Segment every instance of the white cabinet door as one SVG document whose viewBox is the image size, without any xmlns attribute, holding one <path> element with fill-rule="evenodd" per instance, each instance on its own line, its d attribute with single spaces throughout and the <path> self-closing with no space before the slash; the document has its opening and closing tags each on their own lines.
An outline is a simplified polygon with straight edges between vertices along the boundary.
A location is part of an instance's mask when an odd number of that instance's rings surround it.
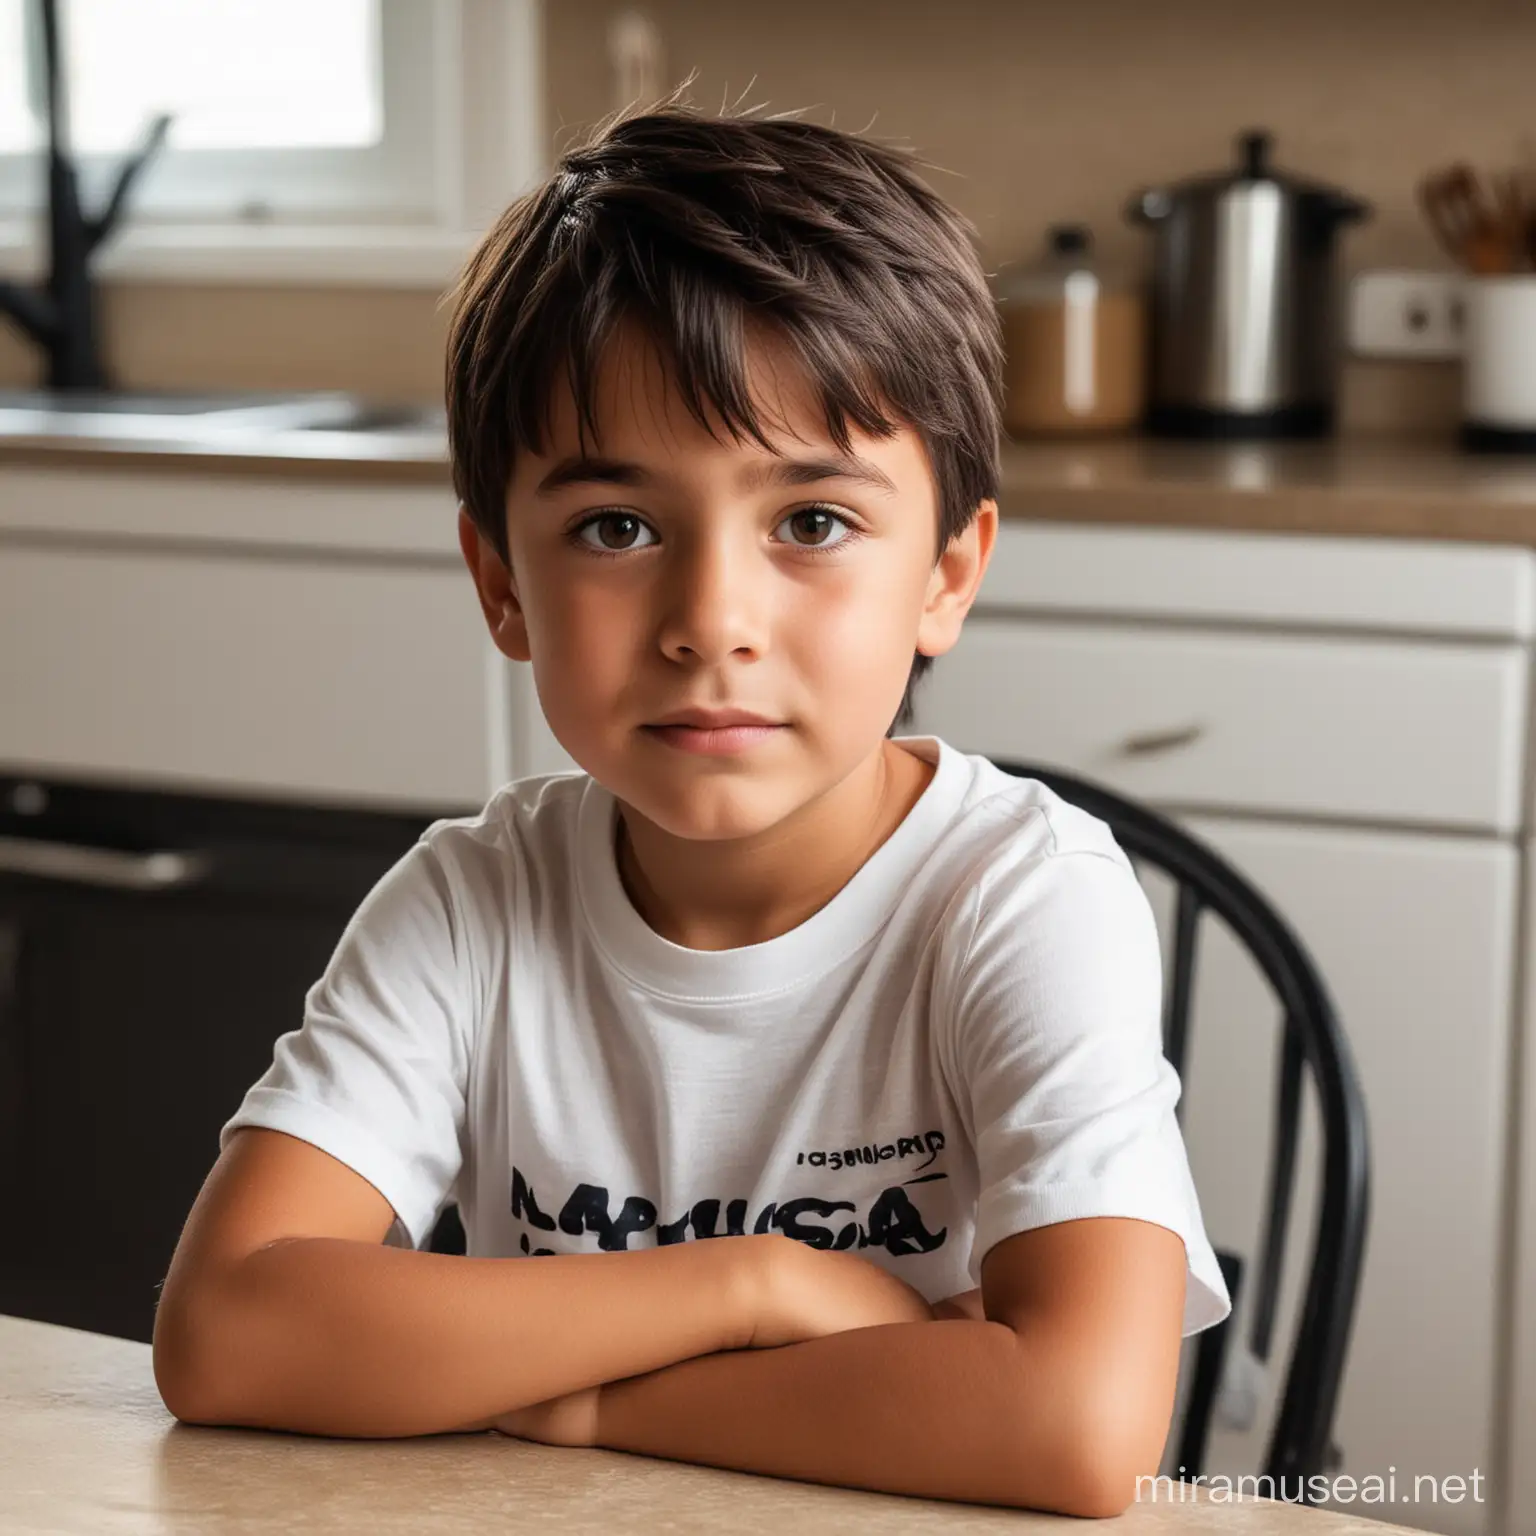
<svg viewBox="0 0 1536 1536">
<path fill-rule="evenodd" d="M 1186 823 L 1255 880 L 1292 923 L 1324 973 L 1355 1056 L 1369 1112 L 1373 1187 L 1367 1255 L 1335 1430 L 1349 1476 L 1396 1475 L 1396 1504 L 1348 1503 L 1350 1513 L 1463 1536 L 1492 1532 L 1490 1461 L 1495 1392 L 1496 1318 L 1517 859 L 1515 847 L 1484 840 L 1268 825 L 1202 817 Z M 1204 922 L 1185 1082 L 1185 1135 L 1211 1241 L 1257 1260 L 1279 1019 L 1258 973 L 1218 922 Z M 1288 1257 L 1272 1361 L 1287 1359 L 1316 1217 L 1317 1117 L 1308 1089 Z M 1282 1381 L 1275 1372 L 1253 1432 L 1214 1431 L 1206 1471 L 1234 1476 L 1259 1467 Z M 1427 1481 L 1413 1503 L 1414 1477 L 1470 1476 L 1481 1474 L 1459 1503 L 1432 1502 Z M 1252 1292 L 1240 1296 L 1234 1342 L 1245 1341 Z M 1162 918 L 1165 893 L 1151 875 L 1146 880 Z"/>
<path fill-rule="evenodd" d="M 190 790 L 452 811 L 476 809 L 507 775 L 515 747 L 506 693 L 508 665 L 491 645 L 471 584 L 461 569 L 397 561 L 289 559 L 279 555 L 122 547 L 45 546 L 0 540 L 0 760 L 12 769 L 184 787 Z"/>
<path fill-rule="evenodd" d="M 1469 645 L 1399 639 L 1223 632 L 1208 629 L 1052 622 L 1032 617 L 974 615 L 916 699 L 914 732 L 939 734 L 957 747 L 1022 762 L 1067 765 L 1134 798 L 1219 814 L 1287 815 L 1513 836 L 1521 823 L 1528 655 L 1520 645 Z"/>
<path fill-rule="evenodd" d="M 1532 1536 L 1536 1531 L 1536 959 L 1536 902 L 1530 902 L 1526 914 L 1523 1036 L 1519 1080 L 1522 1109 L 1515 1187 L 1517 1198 L 1514 1286 L 1514 1337 L 1512 1353 L 1510 1419 L 1510 1494 L 1507 1536 Z M 1526 860 L 1536 859 L 1536 842 L 1526 843 Z"/>
</svg>

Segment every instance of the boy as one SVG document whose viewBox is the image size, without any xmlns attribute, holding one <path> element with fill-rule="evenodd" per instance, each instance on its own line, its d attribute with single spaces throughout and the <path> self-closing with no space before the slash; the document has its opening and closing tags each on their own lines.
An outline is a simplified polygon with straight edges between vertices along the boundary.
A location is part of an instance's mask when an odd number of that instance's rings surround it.
<svg viewBox="0 0 1536 1536">
<path fill-rule="evenodd" d="M 932 737 L 897 737 L 916 680 L 957 638 L 994 546 L 1000 358 L 997 319 L 966 226 L 893 150 L 793 119 L 706 119 L 674 103 L 613 123 L 501 219 L 466 268 L 449 339 L 448 405 L 462 548 L 496 646 L 532 669 L 549 726 L 584 771 L 508 784 L 477 817 L 437 822 L 364 901 L 269 1069 L 228 1124 L 163 1286 L 153 1348 L 157 1383 L 178 1418 L 359 1437 L 483 1430 L 900 1493 L 1103 1515 L 1121 1512 L 1159 1460 L 1173 1409 L 1180 1340 L 1228 1314 L 1173 1111 L 1180 1087 L 1159 1043 L 1160 959 L 1149 906 L 1108 828 L 1048 792 Z M 463 1214 L 468 1256 L 422 1252 L 450 1197 Z"/>
</svg>

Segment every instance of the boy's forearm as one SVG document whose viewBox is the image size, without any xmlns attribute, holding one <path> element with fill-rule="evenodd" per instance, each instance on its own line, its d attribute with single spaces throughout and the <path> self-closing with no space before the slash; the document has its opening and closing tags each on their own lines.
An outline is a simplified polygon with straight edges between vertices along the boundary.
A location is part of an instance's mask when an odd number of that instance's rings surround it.
<svg viewBox="0 0 1536 1536">
<path fill-rule="evenodd" d="M 1033 1371 L 1014 1331 L 998 1322 L 956 1320 L 862 1328 L 772 1349 L 714 1355 L 602 1387 L 597 1409 L 598 1446 L 760 1474 L 908 1495 L 1092 1514 L 1117 1512 L 1097 1506 L 1115 1490 L 1094 1488 L 1084 1476 L 1079 1431 L 1044 1369 Z"/>
<path fill-rule="evenodd" d="M 178 1312 L 177 1336 L 156 1339 L 156 1374 L 168 1406 L 182 1419 L 341 1436 L 409 1436 L 481 1428 L 509 1410 L 614 1379 L 645 1373 L 701 1354 L 737 1348 L 750 1331 L 756 1238 L 733 1237 L 614 1253 L 495 1259 L 444 1255 L 332 1238 L 290 1239 L 252 1253 L 219 1284 Z"/>
</svg>

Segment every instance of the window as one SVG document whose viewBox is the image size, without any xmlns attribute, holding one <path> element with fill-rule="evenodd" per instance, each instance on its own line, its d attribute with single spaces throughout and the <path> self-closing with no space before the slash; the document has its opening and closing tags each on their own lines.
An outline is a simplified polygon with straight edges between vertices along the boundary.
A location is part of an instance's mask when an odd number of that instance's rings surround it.
<svg viewBox="0 0 1536 1536">
<path fill-rule="evenodd" d="M 106 154 L 122 148 L 156 110 L 169 109 L 178 115 L 170 143 L 187 150 L 374 146 L 382 139 L 379 0 L 227 0 L 214 4 L 199 0 L 67 0 L 61 15 L 64 65 L 72 102 L 71 139 L 75 149 Z M 12 46 L 9 85 L 26 88 L 29 21 L 35 29 L 39 13 L 29 0 L 6 0 L 7 21 L 0 33 Z M 17 92 L 3 147 L 12 152 L 41 147 L 43 134 Z M 41 46 L 33 39 L 34 60 Z"/>
<path fill-rule="evenodd" d="M 176 229 L 223 227 L 223 239 L 303 241 L 303 231 L 344 227 L 365 243 L 370 232 L 463 234 L 492 218 L 540 169 L 536 0 L 56 0 L 68 143 L 77 161 L 86 206 L 99 205 L 123 157 L 137 148 L 157 113 L 173 115 L 163 149 L 133 188 L 129 239 L 173 253 Z M 36 225 L 46 195 L 41 150 L 46 142 L 41 6 L 34 0 L 0 0 L 0 219 L 11 219 L 12 246 L 20 224 Z"/>
</svg>

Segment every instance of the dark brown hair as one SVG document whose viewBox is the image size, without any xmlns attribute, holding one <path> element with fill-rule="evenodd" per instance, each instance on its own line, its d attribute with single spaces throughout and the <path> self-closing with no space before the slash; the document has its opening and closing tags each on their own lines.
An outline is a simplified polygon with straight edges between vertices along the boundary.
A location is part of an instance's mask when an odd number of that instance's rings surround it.
<svg viewBox="0 0 1536 1536">
<path fill-rule="evenodd" d="M 974 247 L 974 228 L 919 178 L 911 153 L 792 117 L 706 116 L 672 98 L 654 109 L 617 116 L 564 156 L 549 179 L 505 211 L 470 259 L 455 292 L 447 358 L 447 404 L 454 489 L 484 537 L 507 560 L 506 495 L 517 453 L 545 450 L 556 383 L 567 380 L 577 405 L 579 432 L 598 437 L 592 398 L 604 347 L 620 321 L 638 324 L 659 348 L 685 406 L 707 429 L 706 401 L 738 441 L 746 434 L 771 449 L 748 391 L 744 356 L 749 328 L 765 324 L 788 343 L 818 393 L 831 439 L 847 452 L 849 420 L 872 436 L 888 436 L 905 424 L 919 432 L 934 472 L 939 513 L 935 559 L 996 491 L 1001 380 L 1000 322 Z M 913 688 L 933 662 L 918 654 L 892 732 L 910 721 Z"/>
</svg>

